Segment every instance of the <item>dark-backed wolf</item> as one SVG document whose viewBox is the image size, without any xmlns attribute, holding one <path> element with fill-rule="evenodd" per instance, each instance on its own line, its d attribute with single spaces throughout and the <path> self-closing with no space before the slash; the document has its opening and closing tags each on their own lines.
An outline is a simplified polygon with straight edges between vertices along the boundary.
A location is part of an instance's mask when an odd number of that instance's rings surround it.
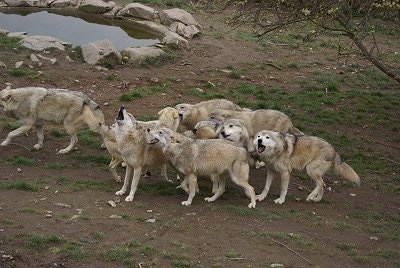
<svg viewBox="0 0 400 268">
<path fill-rule="evenodd" d="M 40 149 L 43 145 L 44 136 L 43 131 L 43 124 L 46 122 L 51 122 L 63 125 L 70 138 L 70 144 L 65 148 L 58 151 L 59 154 L 64 154 L 70 152 L 74 147 L 78 140 L 77 135 L 78 130 L 85 124 L 93 131 L 99 132 L 99 123 L 104 123 L 104 116 L 98 104 L 81 92 L 64 89 L 50 89 L 39 87 L 25 87 L 21 88 L 0 90 L 0 102 L 5 114 L 10 117 L 17 118 L 22 125 L 18 128 L 10 132 L 6 138 L 1 144 L 1 146 L 9 145 L 14 137 L 27 133 L 34 125 L 37 131 L 38 141 L 34 146 L 35 149 Z"/>
</svg>

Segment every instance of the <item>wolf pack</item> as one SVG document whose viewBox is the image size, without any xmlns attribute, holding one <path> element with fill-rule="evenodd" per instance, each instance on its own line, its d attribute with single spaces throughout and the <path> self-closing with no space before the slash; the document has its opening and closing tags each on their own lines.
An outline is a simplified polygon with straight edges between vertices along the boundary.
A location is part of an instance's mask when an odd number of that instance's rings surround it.
<svg viewBox="0 0 400 268">
<path fill-rule="evenodd" d="M 0 108 L 5 115 L 17 119 L 21 125 L 10 132 L 0 145 L 5 146 L 9 145 L 13 138 L 27 133 L 33 128 L 37 131 L 38 142 L 32 147 L 37 150 L 43 147 L 44 137 L 43 125 L 48 122 L 61 124 L 70 138 L 70 144 L 56 153 L 65 154 L 74 149 L 78 141 L 77 133 L 84 126 L 102 136 L 103 145 L 111 157 L 109 169 L 114 181 L 123 182 L 117 171 L 117 167 L 122 164 L 126 167 L 122 188 L 114 194 L 123 196 L 130 190 L 124 201 L 133 201 L 141 175 L 151 168 L 160 168 L 162 176 L 166 181 L 173 181 L 168 175 L 167 169 L 172 168 L 176 173 L 181 187 L 189 196 L 181 205 L 190 206 L 195 195 L 199 190 L 197 178 L 209 178 L 212 183 L 211 196 L 204 199 L 212 203 L 225 192 L 227 178 L 244 189 L 245 195 L 250 199 L 249 208 L 255 208 L 257 201 L 263 201 L 267 196 L 274 178 L 280 178 L 280 196 L 273 201 L 278 204 L 284 203 L 288 190 L 292 170 L 305 171 L 315 183 L 315 187 L 307 197 L 307 201 L 317 202 L 321 200 L 326 186 L 322 176 L 332 167 L 344 179 L 359 186 L 360 178 L 351 166 L 345 163 L 332 145 L 322 138 L 307 135 L 295 127 L 289 117 L 281 111 L 269 109 L 252 110 L 241 107 L 228 99 L 213 99 L 193 104 L 181 103 L 173 107 L 166 107 L 159 111 L 157 120 L 149 121 L 139 121 L 122 106 L 118 109 L 113 125 L 106 125 L 104 115 L 99 105 L 86 95 L 78 91 L 63 89 L 35 87 L 7 88 L 0 91 Z M 261 168 L 265 170 L 266 178 L 265 186 L 260 194 L 256 194 L 254 188 L 248 181 L 251 168 Z"/>
</svg>

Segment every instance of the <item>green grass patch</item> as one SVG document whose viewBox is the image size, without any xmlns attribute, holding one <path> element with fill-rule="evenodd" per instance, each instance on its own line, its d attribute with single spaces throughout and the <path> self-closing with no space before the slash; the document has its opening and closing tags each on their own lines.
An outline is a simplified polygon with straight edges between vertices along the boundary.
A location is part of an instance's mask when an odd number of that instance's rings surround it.
<svg viewBox="0 0 400 268">
<path fill-rule="evenodd" d="M 0 184 L 0 189 L 14 190 L 18 190 L 25 191 L 34 192 L 38 191 L 38 187 L 37 186 L 27 182 L 6 181 L 1 181 Z"/>
<path fill-rule="evenodd" d="M 136 99 L 140 99 L 144 97 L 146 95 L 147 91 L 145 88 L 136 88 L 126 93 L 124 93 L 119 97 L 119 101 L 126 102 L 128 102 L 132 101 Z"/>
<path fill-rule="evenodd" d="M 68 136 L 68 135 L 64 129 L 60 128 L 54 128 L 50 131 L 50 135 L 55 136 L 53 137 L 57 137 L 59 138 Z"/>
<path fill-rule="evenodd" d="M 147 57 L 141 61 L 137 64 L 136 63 L 136 67 L 141 68 L 148 68 L 156 66 L 156 67 L 159 66 L 176 61 L 178 59 L 178 55 L 171 50 L 167 50 L 169 51 L 164 51 L 166 52 L 161 55 L 156 57 Z"/>
<path fill-rule="evenodd" d="M 0 35 L 0 48 L 5 49 L 22 50 L 23 48 L 20 43 L 20 41 L 21 39 L 17 37 L 9 37 L 2 35 Z"/>
<path fill-rule="evenodd" d="M 123 264 L 135 263 L 132 257 L 132 252 L 129 248 L 121 247 L 115 247 L 110 249 L 101 251 L 99 254 L 99 258 L 105 261 Z"/>
<path fill-rule="evenodd" d="M 18 67 L 20 68 L 16 68 L 8 69 L 7 71 L 11 76 L 18 77 L 27 77 L 33 79 L 37 78 L 39 76 L 37 72 L 33 71 L 33 70 L 22 67 Z"/>
<path fill-rule="evenodd" d="M 58 236 L 53 234 L 49 235 L 36 233 L 30 233 L 32 234 L 28 234 L 25 244 L 27 248 L 37 250 L 50 247 L 51 246 L 60 242 L 61 238 Z"/>
<path fill-rule="evenodd" d="M 109 161 L 110 163 L 110 158 L 106 155 L 79 155 L 77 156 L 73 156 L 73 158 L 75 158 L 81 161 L 88 163 L 94 163 L 100 165 L 108 165 Z"/>
<path fill-rule="evenodd" d="M 175 268 L 186 268 L 191 267 L 190 262 L 190 260 L 186 254 L 180 254 L 168 251 L 164 251 L 163 253 L 162 251 L 162 256 L 167 259 L 171 260 L 170 265 Z"/>
<path fill-rule="evenodd" d="M 16 120 L 11 118 L 6 117 L 1 119 L 1 126 L 5 129 L 11 131 L 16 129 L 20 127 L 22 124 Z"/>
<path fill-rule="evenodd" d="M 72 52 L 70 56 L 73 60 L 79 62 L 77 63 L 82 63 L 86 62 L 84 60 L 82 49 L 82 47 L 81 46 L 76 46 L 72 51 Z"/>
<path fill-rule="evenodd" d="M 83 261 L 87 258 L 89 254 L 83 249 L 84 245 L 82 243 L 76 242 L 72 242 L 74 243 L 70 243 L 62 249 L 62 253 L 64 254 L 66 258 L 76 261 Z"/>
<path fill-rule="evenodd" d="M 102 140 L 100 135 L 86 128 L 78 132 L 77 135 L 80 144 L 81 144 L 92 147 L 93 148 L 100 148 L 102 143 Z"/>
<path fill-rule="evenodd" d="M 56 170 L 60 170 L 67 169 L 68 168 L 68 164 L 59 162 L 51 162 L 53 163 L 49 163 L 45 164 L 45 168 L 50 169 Z"/>
<path fill-rule="evenodd" d="M 173 184 L 169 182 L 162 180 L 163 181 L 157 180 L 155 181 L 150 181 L 138 185 L 138 192 L 141 193 L 150 193 L 154 195 L 167 196 L 178 196 L 184 193 L 181 189 L 176 189 L 176 185 Z"/>
<path fill-rule="evenodd" d="M 12 156 L 5 159 L 5 161 L 9 163 L 14 165 L 25 166 L 32 166 L 30 167 L 36 166 L 38 165 L 36 161 L 37 160 L 35 160 L 21 156 Z"/>
<path fill-rule="evenodd" d="M 208 100 L 219 98 L 225 98 L 227 97 L 227 93 L 221 90 L 211 89 L 204 89 L 204 90 L 200 88 L 190 88 L 188 91 L 189 94 L 203 99 Z"/>
<path fill-rule="evenodd" d="M 86 179 L 79 179 L 81 180 L 75 182 L 73 186 L 73 190 L 76 191 L 93 190 L 97 190 L 105 192 L 111 192 L 114 190 L 116 190 L 110 184 L 100 181 Z"/>
</svg>

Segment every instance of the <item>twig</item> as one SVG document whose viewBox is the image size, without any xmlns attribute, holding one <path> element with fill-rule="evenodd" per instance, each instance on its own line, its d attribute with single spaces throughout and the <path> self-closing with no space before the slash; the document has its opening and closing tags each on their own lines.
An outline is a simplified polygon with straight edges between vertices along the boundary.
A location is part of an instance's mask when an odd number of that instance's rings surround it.
<svg viewBox="0 0 400 268">
<path fill-rule="evenodd" d="M 275 240 L 272 238 L 270 238 L 272 241 L 284 247 L 290 251 L 294 253 L 309 264 L 310 265 L 311 265 L 313 264 L 309 261 L 307 259 L 297 252 L 293 250 L 284 244 L 280 242 Z"/>
<path fill-rule="evenodd" d="M 234 258 L 228 258 L 228 260 L 242 260 L 245 258 L 241 257 L 238 257 Z"/>
<path fill-rule="evenodd" d="M 388 161 L 396 164 L 400 164 L 400 162 L 398 162 L 394 160 L 386 158 L 380 158 L 380 159 Z"/>
<path fill-rule="evenodd" d="M 281 69 L 283 68 L 273 63 L 269 62 L 265 64 L 273 67 L 279 70 L 283 70 Z"/>
<path fill-rule="evenodd" d="M 306 187 L 302 185 L 297 183 L 292 183 L 295 185 L 305 189 L 310 193 L 312 191 Z"/>
<path fill-rule="evenodd" d="M 386 146 L 392 148 L 400 150 L 400 147 L 395 146 L 383 143 L 378 141 L 367 139 L 365 139 L 374 143 L 375 143 Z"/>
<path fill-rule="evenodd" d="M 14 143 L 9 143 L 12 145 L 16 145 L 24 148 L 30 152 L 31 150 L 25 146 L 20 144 Z"/>
</svg>

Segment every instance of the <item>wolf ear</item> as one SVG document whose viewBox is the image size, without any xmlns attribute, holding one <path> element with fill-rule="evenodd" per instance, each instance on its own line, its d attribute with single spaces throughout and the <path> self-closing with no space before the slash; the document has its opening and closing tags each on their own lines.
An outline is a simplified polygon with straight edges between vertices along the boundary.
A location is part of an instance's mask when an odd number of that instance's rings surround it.
<svg viewBox="0 0 400 268">
<path fill-rule="evenodd" d="M 8 95 L 3 98 L 0 100 L 7 102 L 11 100 L 12 99 L 12 95 Z"/>
</svg>

